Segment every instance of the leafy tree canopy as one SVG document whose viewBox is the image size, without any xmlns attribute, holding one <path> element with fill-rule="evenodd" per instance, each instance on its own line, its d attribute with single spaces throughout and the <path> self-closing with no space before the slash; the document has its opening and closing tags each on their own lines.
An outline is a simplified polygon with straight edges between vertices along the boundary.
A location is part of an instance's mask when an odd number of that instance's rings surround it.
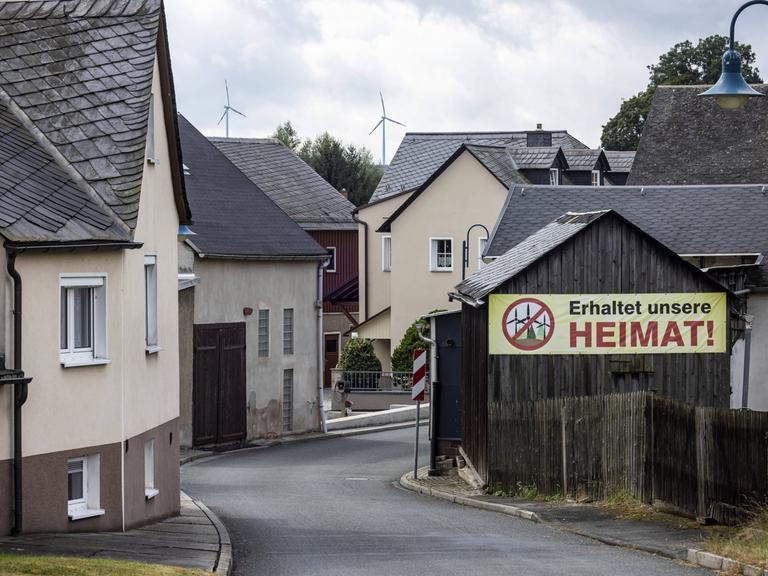
<svg viewBox="0 0 768 576">
<path fill-rule="evenodd" d="M 374 351 L 373 343 L 369 340 L 362 338 L 354 338 L 347 341 L 339 360 L 339 367 L 346 371 L 354 371 L 377 372 L 381 372 L 381 364 Z"/>
<path fill-rule="evenodd" d="M 272 137 L 277 139 L 287 147 L 295 151 L 301 144 L 301 139 L 289 120 L 278 126 L 272 136 Z"/>
<path fill-rule="evenodd" d="M 393 352 L 391 361 L 392 363 L 392 370 L 395 372 L 411 372 L 413 367 L 413 353 L 416 348 L 426 348 L 426 343 L 420 341 L 417 324 L 418 321 L 412 324 L 406 331 L 401 341 Z M 429 324 L 427 324 L 424 331 L 425 335 L 429 337 Z"/>
<path fill-rule="evenodd" d="M 722 56 L 728 45 L 728 38 L 720 35 L 714 35 L 700 40 L 695 44 L 687 40 L 675 45 L 668 51 L 660 56 L 657 63 L 649 66 L 649 84 L 645 90 L 623 101 L 618 113 L 604 125 L 600 145 L 607 150 L 636 150 L 638 145 L 643 126 L 647 117 L 656 86 L 663 85 L 681 85 L 714 84 L 720 76 L 722 64 Z M 742 55 L 742 72 L 747 83 L 762 83 L 758 70 L 754 65 L 756 58 L 750 44 L 736 43 L 734 47 Z"/>
</svg>

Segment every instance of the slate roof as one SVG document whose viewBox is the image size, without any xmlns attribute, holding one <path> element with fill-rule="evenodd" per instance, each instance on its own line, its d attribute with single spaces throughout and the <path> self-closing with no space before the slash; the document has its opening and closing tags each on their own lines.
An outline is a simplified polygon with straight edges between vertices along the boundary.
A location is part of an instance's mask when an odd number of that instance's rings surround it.
<svg viewBox="0 0 768 576">
<path fill-rule="evenodd" d="M 0 2 L 0 99 L 29 131 L 43 148 L 50 148 L 58 163 L 75 171 L 75 180 L 81 179 L 129 229 L 134 228 L 138 214 L 151 86 L 161 12 L 161 0 L 52 0 L 54 1 Z"/>
<path fill-rule="evenodd" d="M 183 117 L 179 115 L 179 130 L 185 166 L 185 176 L 187 195 L 196 220 L 191 229 L 197 234 L 188 240 L 198 254 L 209 256 L 280 260 L 305 259 L 317 259 L 327 255 L 327 251 L 318 244 L 290 218 L 261 190 L 203 135 Z"/>
<path fill-rule="evenodd" d="M 569 170 L 574 171 L 590 171 L 596 169 L 601 158 L 601 156 L 605 158 L 607 164 L 607 158 L 601 149 L 562 149 L 568 164 Z"/>
<path fill-rule="evenodd" d="M 515 132 L 464 132 L 442 133 L 406 133 L 391 162 L 385 169 L 383 176 L 371 198 L 373 202 L 409 189 L 415 189 L 428 179 L 456 150 L 462 143 L 498 146 L 526 147 L 528 131 Z M 564 130 L 552 131 L 552 146 L 567 148 L 588 148 Z"/>
<path fill-rule="evenodd" d="M 357 225 L 352 218 L 353 205 L 291 150 L 275 139 L 267 138 L 209 138 L 213 143 L 245 174 L 296 222 L 306 230 L 357 230 Z"/>
<path fill-rule="evenodd" d="M 610 172 L 630 172 L 633 164 L 636 153 L 635 151 L 611 151 L 605 150 L 604 153 L 610 167 Z"/>
<path fill-rule="evenodd" d="M 486 250 L 486 256 L 500 256 L 543 226 L 566 212 L 586 212 L 604 210 L 614 210 L 678 254 L 737 254 L 760 253 L 768 256 L 768 239 L 764 227 L 768 219 L 768 187 L 760 185 L 686 186 L 605 186 L 601 187 L 513 185 L 510 190 Z"/>
<path fill-rule="evenodd" d="M 722 110 L 712 98 L 701 98 L 697 96 L 707 86 L 661 86 L 656 89 L 627 184 L 631 185 L 654 184 L 743 184 L 768 182 L 768 98 L 753 98 L 741 110 Z M 758 85 L 753 88 L 763 93 L 768 93 L 768 85 Z"/>
<path fill-rule="evenodd" d="M 511 148 L 509 152 L 519 170 L 538 169 L 548 169 L 552 167 L 561 151 L 560 147 L 541 147 Z"/>
<path fill-rule="evenodd" d="M 471 144 L 464 147 L 471 152 L 475 158 L 485 166 L 504 186 L 508 187 L 514 183 L 526 183 L 527 181 L 518 171 L 515 162 L 506 147 L 500 146 L 495 146 L 477 145 Z"/>
<path fill-rule="evenodd" d="M 496 288 L 526 268 L 531 264 L 558 246 L 601 217 L 608 213 L 608 210 L 583 213 L 566 213 L 533 233 L 492 262 L 457 285 L 455 290 L 471 298 L 477 300 L 484 297 Z"/>
</svg>

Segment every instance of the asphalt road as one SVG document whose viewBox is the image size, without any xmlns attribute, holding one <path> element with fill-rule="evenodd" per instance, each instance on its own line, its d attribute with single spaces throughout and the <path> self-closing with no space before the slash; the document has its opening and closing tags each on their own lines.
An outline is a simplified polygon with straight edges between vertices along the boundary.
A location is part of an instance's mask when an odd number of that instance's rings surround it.
<svg viewBox="0 0 768 576">
<path fill-rule="evenodd" d="M 317 441 L 225 455 L 195 462 L 182 467 L 182 486 L 192 497 L 202 499 L 224 521 L 232 537 L 235 559 L 235 575 L 387 576 L 430 575 L 450 576 L 487 575 L 617 575 L 628 576 L 712 574 L 646 554 L 607 546 L 537 524 L 496 513 L 467 508 L 408 492 L 395 485 L 399 476 L 413 464 L 413 429 L 407 429 L 360 436 Z M 426 444 L 422 446 L 422 458 L 428 454 Z"/>
</svg>

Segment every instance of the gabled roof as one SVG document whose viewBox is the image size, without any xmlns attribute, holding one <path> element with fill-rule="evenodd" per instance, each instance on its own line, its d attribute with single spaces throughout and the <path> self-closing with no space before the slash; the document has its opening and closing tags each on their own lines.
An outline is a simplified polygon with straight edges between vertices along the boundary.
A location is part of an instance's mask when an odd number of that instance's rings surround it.
<svg viewBox="0 0 768 576">
<path fill-rule="evenodd" d="M 6 133 L 0 142 L 4 162 L 0 167 L 0 193 L 5 200 L 2 209 L 4 227 L 1 232 L 13 241 L 22 242 L 129 239 L 136 224 L 145 159 L 146 136 L 155 54 L 160 50 L 161 81 L 166 114 L 173 109 L 172 86 L 160 0 L 53 0 L 49 1 L 0 2 L 0 100 Z M 26 168 L 36 170 L 36 177 L 24 182 L 23 190 L 17 181 L 19 173 L 12 164 L 32 155 L 47 168 L 30 164 Z M 189 216 L 179 175 L 174 189 L 181 223 L 187 222 Z M 167 126 L 172 163 L 177 163 L 175 125 Z M 63 184 L 79 194 L 65 194 L 73 203 L 61 202 Z M 10 230 L 11 223 L 25 218 L 27 222 Z M 45 215 L 46 221 L 30 216 L 34 212 Z"/>
<path fill-rule="evenodd" d="M 406 133 L 390 164 L 386 167 L 382 178 L 372 196 L 371 201 L 376 201 L 404 190 L 417 188 L 433 174 L 456 150 L 462 144 L 475 144 L 514 147 L 526 147 L 528 131 L 516 131 L 514 132 L 462 132 L 440 133 Z M 552 131 L 552 146 L 567 148 L 588 148 L 564 130 Z"/>
<path fill-rule="evenodd" d="M 602 161 L 607 168 L 609 165 L 606 155 L 602 149 L 562 149 L 568 164 L 569 170 L 574 171 L 589 171 L 599 169 Z"/>
<path fill-rule="evenodd" d="M 291 219 L 263 192 L 182 116 L 179 116 L 179 129 L 185 165 L 185 178 L 188 197 L 196 218 L 191 228 L 196 233 L 188 241 L 199 255 L 207 257 L 222 257 L 279 260 L 315 259 L 327 256 L 327 251 L 319 245 Z"/>
<path fill-rule="evenodd" d="M 619 172 L 628 173 L 632 168 L 636 152 L 634 151 L 613 151 L 605 150 L 604 153 L 610 167 L 610 172 Z"/>
<path fill-rule="evenodd" d="M 607 213 L 607 211 L 598 211 L 583 213 L 566 213 L 532 234 L 506 252 L 501 256 L 457 285 L 455 290 L 472 299 L 477 300 L 484 297 L 505 282 L 513 277 L 543 256 Z"/>
<path fill-rule="evenodd" d="M 508 150 L 519 170 L 542 169 L 549 169 L 554 165 L 559 157 L 562 164 L 567 168 L 569 167 L 568 163 L 560 147 L 537 147 L 513 148 Z"/>
<path fill-rule="evenodd" d="M 353 205 L 291 150 L 275 139 L 269 138 L 209 138 L 227 157 L 296 222 L 306 230 L 332 230 L 345 229 L 356 230 L 357 226 L 352 217 Z"/>
<path fill-rule="evenodd" d="M 500 256 L 547 223 L 567 212 L 587 212 L 603 210 L 616 210 L 623 216 L 678 254 L 768 254 L 768 236 L 764 231 L 764 224 L 768 219 L 768 187 L 760 185 L 724 186 L 606 186 L 600 187 L 515 185 L 510 190 L 486 250 L 485 256 Z"/>
<path fill-rule="evenodd" d="M 656 89 L 649 114 L 645 123 L 637 152 L 627 184 L 632 185 L 735 184 L 768 183 L 768 98 L 753 98 L 740 110 L 722 110 L 712 98 L 699 98 L 698 94 L 705 90 L 706 86 L 661 86 Z M 759 85 L 754 88 L 763 94 L 768 93 L 768 85 Z"/>
</svg>

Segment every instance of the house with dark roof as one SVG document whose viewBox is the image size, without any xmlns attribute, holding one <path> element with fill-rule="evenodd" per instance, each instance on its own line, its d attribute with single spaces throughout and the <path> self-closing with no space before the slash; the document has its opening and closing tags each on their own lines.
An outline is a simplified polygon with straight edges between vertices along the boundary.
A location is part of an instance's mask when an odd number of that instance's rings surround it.
<svg viewBox="0 0 768 576">
<path fill-rule="evenodd" d="M 0 286 L 2 323 L 13 328 L 0 333 L 0 408 L 3 422 L 16 422 L 0 430 L 0 533 L 123 530 L 179 512 L 177 256 L 179 228 L 192 222 L 183 184 L 165 19 L 160 0 L 54 0 L 0 3 L 0 233 L 3 243 L 0 259 L 8 274 Z"/>
<path fill-rule="evenodd" d="M 330 255 L 184 117 L 179 116 L 179 132 L 184 161 L 184 178 L 190 205 L 196 217 L 182 254 L 180 265 L 181 415 L 181 443 L 194 446 L 276 437 L 318 429 L 322 415 L 322 340 L 323 312 L 315 304 L 322 299 L 322 271 Z"/>
<path fill-rule="evenodd" d="M 744 370 L 745 345 L 744 325 L 751 326 L 751 350 L 761 350 L 768 345 L 768 298 L 765 294 L 768 281 L 765 256 L 768 251 L 768 237 L 764 232 L 763 224 L 768 218 L 768 195 L 763 184 L 734 185 L 583 187 L 511 186 L 485 253 L 487 259 L 499 258 L 544 226 L 566 212 L 588 212 L 604 210 L 614 210 L 683 258 L 698 267 L 742 299 L 741 312 L 747 315 L 733 318 L 741 327 L 734 330 L 730 372 L 731 406 L 741 407 L 743 403 L 756 410 L 768 410 L 768 359 L 762 354 L 751 353 L 748 370 Z M 649 270 L 647 261 L 637 260 L 635 266 Z"/>
<path fill-rule="evenodd" d="M 740 110 L 724 110 L 712 99 L 697 97 L 706 87 L 698 86 L 659 86 L 655 92 L 627 183 L 631 185 L 678 185 L 747 184 L 768 182 L 768 98 L 755 98 Z M 768 93 L 768 85 L 755 85 L 755 89 L 764 94 Z"/>
<path fill-rule="evenodd" d="M 357 225 L 351 216 L 355 206 L 293 152 L 276 139 L 268 138 L 210 138 L 220 151 L 265 193 L 296 223 L 329 252 L 331 259 L 323 274 L 323 288 L 325 385 L 330 387 L 331 369 L 337 366 L 340 351 L 347 338 L 345 334 L 358 323 L 358 248 Z"/>
<path fill-rule="evenodd" d="M 611 169 L 605 152 L 601 149 L 594 150 L 590 149 L 565 149 L 563 151 L 567 164 L 567 172 L 566 179 L 569 184 L 576 185 L 583 185 L 600 186 L 605 184 L 605 176 Z"/>
</svg>

